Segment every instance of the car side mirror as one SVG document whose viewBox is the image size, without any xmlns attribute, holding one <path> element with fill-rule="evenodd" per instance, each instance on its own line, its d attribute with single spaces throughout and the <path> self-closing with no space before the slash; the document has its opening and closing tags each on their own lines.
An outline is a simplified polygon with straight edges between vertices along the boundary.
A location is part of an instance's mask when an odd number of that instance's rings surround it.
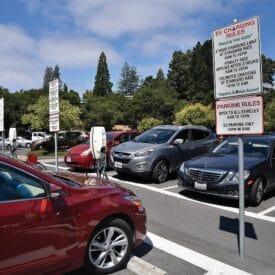
<svg viewBox="0 0 275 275">
<path fill-rule="evenodd" d="M 55 199 L 59 198 L 63 193 L 64 195 L 64 192 L 62 188 L 54 184 L 51 184 L 50 187 L 50 197 L 51 199 Z"/>
<path fill-rule="evenodd" d="M 184 143 L 184 139 L 182 139 L 178 138 L 180 139 L 175 139 L 174 142 L 175 145 L 179 144 L 183 144 Z"/>
</svg>

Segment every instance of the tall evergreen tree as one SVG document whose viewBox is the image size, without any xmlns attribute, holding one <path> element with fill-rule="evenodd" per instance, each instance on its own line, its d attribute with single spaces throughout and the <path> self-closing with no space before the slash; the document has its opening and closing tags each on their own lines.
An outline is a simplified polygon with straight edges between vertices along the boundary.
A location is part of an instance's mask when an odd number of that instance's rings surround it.
<svg viewBox="0 0 275 275">
<path fill-rule="evenodd" d="M 110 81 L 110 76 L 108 68 L 106 56 L 104 53 L 105 52 L 101 52 L 98 63 L 97 69 L 97 73 L 95 77 L 95 84 L 93 92 L 94 92 L 94 95 L 99 96 L 105 96 L 111 93 L 112 93 L 112 88 L 113 84 Z"/>
<path fill-rule="evenodd" d="M 139 77 L 137 74 L 136 68 L 133 65 L 132 67 L 125 63 L 122 69 L 121 73 L 121 77 L 118 83 L 119 91 L 122 94 L 130 96 L 134 94 L 138 88 L 139 86 Z"/>
<path fill-rule="evenodd" d="M 165 80 L 165 76 L 163 70 L 160 68 L 157 73 L 156 79 L 157 81 L 161 81 Z"/>
<path fill-rule="evenodd" d="M 53 70 L 51 66 L 47 66 L 49 67 L 46 67 L 44 75 L 43 86 L 44 89 L 48 89 L 49 87 L 49 82 L 51 82 L 54 78 L 54 74 Z"/>
<path fill-rule="evenodd" d="M 61 91 L 62 83 L 60 76 L 61 74 L 59 68 L 59 67 L 60 66 L 56 65 L 53 72 L 53 79 L 58 79 L 59 81 L 59 88 Z"/>
</svg>

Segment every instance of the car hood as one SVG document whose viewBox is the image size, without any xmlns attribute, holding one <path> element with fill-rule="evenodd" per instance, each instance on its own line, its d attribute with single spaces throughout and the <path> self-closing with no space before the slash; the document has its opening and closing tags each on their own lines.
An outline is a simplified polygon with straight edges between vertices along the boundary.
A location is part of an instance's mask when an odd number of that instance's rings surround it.
<svg viewBox="0 0 275 275">
<path fill-rule="evenodd" d="M 76 174 L 77 173 L 63 172 L 46 172 L 49 174 L 53 176 L 57 175 L 55 176 L 61 177 L 75 181 L 80 184 L 82 188 L 80 189 L 88 190 L 86 189 L 100 190 L 104 191 L 105 196 L 107 191 L 107 193 L 125 193 L 125 195 L 135 195 L 133 192 L 123 187 L 118 184 L 114 183 L 107 179 L 88 176 Z M 58 180 L 58 178 L 55 179 Z"/>
<path fill-rule="evenodd" d="M 139 142 L 130 141 L 123 143 L 113 148 L 112 151 L 127 153 L 134 153 L 138 151 L 141 151 L 147 149 L 154 149 L 160 146 L 160 144 L 143 143 Z"/>
<path fill-rule="evenodd" d="M 186 167 L 189 168 L 205 168 L 232 171 L 238 171 L 238 155 L 228 155 L 211 153 L 200 157 L 197 157 L 191 160 L 186 162 Z M 265 161 L 265 158 L 248 157 L 244 157 L 244 167 L 245 169 L 249 169 L 254 166 L 261 163 L 261 162 Z"/>
<path fill-rule="evenodd" d="M 74 146 L 69 149 L 69 153 L 74 154 L 80 154 L 86 150 L 90 148 L 89 144 L 80 144 L 75 146 Z"/>
</svg>

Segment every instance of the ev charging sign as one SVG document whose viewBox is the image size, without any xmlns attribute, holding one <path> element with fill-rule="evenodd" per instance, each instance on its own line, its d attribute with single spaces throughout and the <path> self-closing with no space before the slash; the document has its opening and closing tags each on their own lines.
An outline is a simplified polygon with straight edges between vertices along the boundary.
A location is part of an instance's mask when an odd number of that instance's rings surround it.
<svg viewBox="0 0 275 275">
<path fill-rule="evenodd" d="M 59 80 L 57 79 L 50 82 L 49 83 L 49 124 L 50 132 L 58 132 L 59 130 Z"/>
</svg>

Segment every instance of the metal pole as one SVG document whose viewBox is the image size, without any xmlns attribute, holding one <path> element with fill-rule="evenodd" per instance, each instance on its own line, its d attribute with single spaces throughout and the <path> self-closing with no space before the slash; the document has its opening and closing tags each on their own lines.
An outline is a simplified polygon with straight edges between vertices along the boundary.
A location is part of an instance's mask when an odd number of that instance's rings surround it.
<svg viewBox="0 0 275 275">
<path fill-rule="evenodd" d="M 2 131 L 2 153 L 4 153 L 4 131 Z"/>
<path fill-rule="evenodd" d="M 58 161 L 57 146 L 57 132 L 55 132 L 55 157 L 56 169 L 54 170 L 58 171 Z"/>
<path fill-rule="evenodd" d="M 244 152 L 243 141 L 241 137 L 239 137 L 238 140 L 239 163 L 239 240 L 240 258 L 244 258 L 245 238 L 245 210 L 244 212 L 245 207 L 245 203 L 244 184 Z"/>
</svg>

